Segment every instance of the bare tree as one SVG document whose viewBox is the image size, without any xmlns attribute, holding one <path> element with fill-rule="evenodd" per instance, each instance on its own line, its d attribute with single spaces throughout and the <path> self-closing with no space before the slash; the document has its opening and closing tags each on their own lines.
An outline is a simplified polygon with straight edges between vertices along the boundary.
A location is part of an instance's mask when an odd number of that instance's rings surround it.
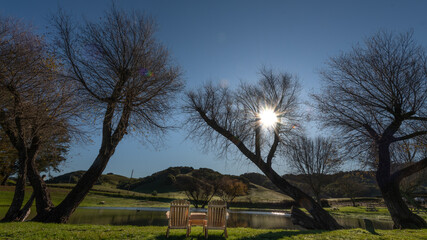
<svg viewBox="0 0 427 240">
<path fill-rule="evenodd" d="M 57 76 L 58 68 L 55 59 L 49 52 L 42 38 L 32 33 L 29 27 L 13 19 L 0 19 L 0 124 L 11 143 L 18 153 L 18 176 L 13 200 L 3 221 L 13 221 L 19 218 L 25 192 L 25 184 L 27 175 L 34 189 L 35 197 L 41 200 L 36 202 L 38 209 L 46 209 L 52 205 L 46 186 L 39 175 L 36 161 L 40 150 L 53 138 L 61 136 L 68 136 L 70 129 L 70 118 L 78 108 L 73 98 L 72 88 L 70 83 L 63 80 Z"/>
<path fill-rule="evenodd" d="M 310 188 L 319 204 L 321 204 L 321 194 L 325 185 L 327 184 L 325 177 L 326 174 L 334 173 L 339 170 L 342 163 L 341 157 L 339 156 L 339 152 L 335 144 L 328 138 L 317 137 L 313 140 L 305 136 L 302 136 L 295 139 L 285 151 L 289 160 L 290 165 L 298 174 L 302 174 L 305 182 Z"/>
<path fill-rule="evenodd" d="M 183 85 L 180 77 L 181 73 L 179 67 L 174 65 L 167 50 L 154 38 L 155 24 L 153 20 L 138 13 L 129 13 L 119 10 L 114 6 L 97 22 L 86 22 L 81 25 L 74 25 L 70 17 L 60 13 L 53 19 L 57 32 L 58 55 L 62 58 L 65 70 L 69 72 L 67 78 L 71 81 L 79 84 L 79 95 L 91 117 L 102 122 L 102 140 L 99 153 L 91 166 L 79 180 L 76 185 L 58 206 L 49 208 L 46 213 L 38 213 L 34 220 L 36 221 L 66 223 L 70 216 L 85 197 L 104 170 L 119 143 L 127 133 L 139 134 L 148 139 L 153 136 L 157 136 L 169 129 L 167 125 L 168 115 L 173 106 L 173 98 L 177 92 L 181 90 Z"/>
<path fill-rule="evenodd" d="M 361 181 L 360 177 L 354 176 L 354 174 L 353 173 L 349 173 L 340 178 L 336 181 L 326 186 L 325 189 L 328 193 L 334 197 L 347 197 L 351 200 L 353 207 L 358 207 L 354 198 L 359 197 L 368 192 L 369 192 L 369 188 L 364 184 Z"/>
<path fill-rule="evenodd" d="M 327 212 L 308 195 L 290 184 L 275 171 L 272 166 L 273 160 L 278 148 L 282 148 L 290 137 L 294 135 L 296 130 L 294 127 L 299 115 L 297 98 L 298 86 L 293 77 L 287 74 L 276 74 L 269 70 L 261 70 L 261 79 L 257 85 L 242 84 L 238 91 L 234 92 L 227 88 L 208 85 L 196 92 L 188 92 L 185 110 L 189 116 L 188 122 L 192 130 L 191 133 L 193 137 L 204 140 L 208 147 L 215 146 L 223 152 L 238 150 L 246 158 L 253 163 L 281 190 L 295 200 L 311 214 L 312 218 L 306 216 L 305 220 L 298 221 L 307 228 L 328 229 L 337 229 L 341 227 Z M 294 211 L 299 211 L 295 207 Z"/>
<path fill-rule="evenodd" d="M 213 185 L 207 182 L 192 176 L 186 175 L 178 175 L 176 178 L 176 185 L 180 190 L 184 191 L 187 196 L 191 201 L 196 208 L 204 208 L 216 193 L 216 190 Z"/>
<path fill-rule="evenodd" d="M 405 178 L 427 167 L 427 158 L 425 157 L 415 160 L 413 164 L 393 172 L 390 148 L 402 141 L 427 135 L 427 72 L 426 57 L 424 49 L 415 43 L 411 33 L 397 35 L 381 32 L 367 39 L 364 45 L 357 45 L 349 52 L 330 59 L 328 67 L 322 74 L 325 84 L 325 89 L 323 93 L 315 96 L 323 119 L 326 126 L 335 127 L 351 149 L 359 153 L 365 154 L 365 158 L 371 160 L 369 153 L 373 153 L 376 167 L 376 179 L 388 209 L 393 219 L 395 228 L 421 228 L 427 226 L 426 221 L 411 212 L 403 201 L 399 188 L 399 183 Z"/>
<path fill-rule="evenodd" d="M 246 195 L 248 192 L 248 184 L 238 179 L 229 177 L 227 176 L 223 176 L 219 181 L 219 188 L 217 192 L 217 195 L 228 204 L 228 208 L 231 202 L 237 197 Z"/>
</svg>

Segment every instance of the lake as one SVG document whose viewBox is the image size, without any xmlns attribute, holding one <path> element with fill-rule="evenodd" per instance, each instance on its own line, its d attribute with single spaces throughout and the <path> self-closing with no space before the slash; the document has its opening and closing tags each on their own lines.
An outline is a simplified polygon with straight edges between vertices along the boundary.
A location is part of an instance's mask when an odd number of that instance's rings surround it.
<svg viewBox="0 0 427 240">
<path fill-rule="evenodd" d="M 137 208 L 115 207 L 79 207 L 69 220 L 69 224 L 92 224 L 129 225 L 144 226 L 148 225 L 157 226 L 167 226 L 168 223 L 165 214 L 170 208 Z M 227 223 L 227 227 L 244 227 L 268 229 L 303 229 L 300 227 L 292 224 L 289 214 L 281 212 L 277 212 L 250 210 L 229 210 L 229 217 Z M 349 228 L 365 228 L 363 219 L 352 218 L 348 217 L 335 217 L 340 224 Z M 392 229 L 393 221 L 377 220 L 371 219 L 376 229 Z M 0 207 L 0 213 L 3 217 L 7 209 L 7 207 Z M 191 211 L 207 211 L 202 209 L 191 209 Z M 35 209 L 33 209 L 29 219 L 34 216 Z"/>
</svg>

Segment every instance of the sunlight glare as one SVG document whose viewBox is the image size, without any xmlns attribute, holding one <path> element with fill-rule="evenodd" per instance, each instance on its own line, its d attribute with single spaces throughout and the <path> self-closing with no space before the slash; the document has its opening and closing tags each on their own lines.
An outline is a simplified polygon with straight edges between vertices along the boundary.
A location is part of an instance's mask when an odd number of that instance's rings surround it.
<svg viewBox="0 0 427 240">
<path fill-rule="evenodd" d="M 271 127 L 275 125 L 278 121 L 277 114 L 271 109 L 266 109 L 262 111 L 261 112 L 259 115 L 261 124 L 265 127 Z"/>
</svg>

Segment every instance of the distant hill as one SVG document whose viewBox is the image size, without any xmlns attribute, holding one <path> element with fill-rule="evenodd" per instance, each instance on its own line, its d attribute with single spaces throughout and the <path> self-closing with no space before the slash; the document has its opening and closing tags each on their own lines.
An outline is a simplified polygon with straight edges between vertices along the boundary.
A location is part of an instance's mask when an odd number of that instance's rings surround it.
<svg viewBox="0 0 427 240">
<path fill-rule="evenodd" d="M 170 168 L 157 172 L 149 176 L 142 178 L 134 179 L 130 182 L 124 182 L 116 187 L 123 189 L 130 189 L 128 190 L 144 193 L 150 193 L 154 191 L 159 193 L 174 192 L 179 192 L 180 190 L 174 185 L 176 177 L 180 175 L 190 175 L 196 178 L 201 179 L 217 179 L 225 175 L 211 169 L 205 168 L 195 169 L 191 167 L 170 167 Z M 232 178 L 236 178 L 247 183 L 249 181 L 244 178 L 238 176 L 226 175 Z"/>
<path fill-rule="evenodd" d="M 205 168 L 195 169 L 191 167 L 170 167 L 170 168 L 163 170 L 146 177 L 137 179 L 133 179 L 130 183 L 128 182 L 118 185 L 118 188 L 143 193 L 151 193 L 155 191 L 159 194 L 171 194 L 174 196 L 181 196 L 185 197 L 184 193 L 174 184 L 177 177 L 184 175 L 191 175 L 191 176 L 199 179 L 212 180 L 218 179 L 224 175 L 211 169 Z M 248 184 L 249 186 L 249 190 L 248 195 L 237 197 L 235 201 L 264 203 L 262 202 L 281 202 L 285 200 L 289 200 L 289 197 L 283 194 L 251 182 L 248 179 L 241 176 L 227 175 L 228 177 L 238 179 Z M 268 199 L 264 198 L 269 195 Z"/>
<path fill-rule="evenodd" d="M 195 169 L 191 167 L 170 167 L 170 168 L 157 172 L 149 176 L 142 178 L 136 179 L 132 179 L 132 181 L 124 182 L 116 187 L 122 189 L 128 189 L 132 191 L 144 193 L 151 193 L 155 191 L 159 193 L 174 192 L 180 191 L 174 187 L 173 184 L 176 176 L 180 174 L 187 174 L 193 171 Z"/>
<path fill-rule="evenodd" d="M 129 178 L 111 173 L 106 173 L 108 174 L 104 174 L 97 180 L 96 185 L 102 185 L 116 188 L 119 185 L 123 183 L 129 182 Z M 53 178 L 46 181 L 48 183 L 54 184 L 55 183 L 70 183 L 74 184 L 78 182 L 78 180 L 82 177 L 85 172 L 86 171 L 74 171 L 76 172 L 72 172 L 61 175 Z"/>
</svg>

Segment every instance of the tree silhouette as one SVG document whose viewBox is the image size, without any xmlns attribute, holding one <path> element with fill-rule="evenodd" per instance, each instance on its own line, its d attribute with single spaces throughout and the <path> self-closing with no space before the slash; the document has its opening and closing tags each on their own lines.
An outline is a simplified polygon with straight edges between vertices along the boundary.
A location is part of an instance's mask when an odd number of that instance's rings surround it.
<svg viewBox="0 0 427 240">
<path fill-rule="evenodd" d="M 422 156 L 406 167 L 392 172 L 392 154 L 391 149 L 401 142 L 426 136 L 427 132 L 427 72 L 426 55 L 424 49 L 415 43 L 410 33 L 396 35 L 385 32 L 380 32 L 365 41 L 364 45 L 357 45 L 349 52 L 330 59 L 328 66 L 322 73 L 325 84 L 323 93 L 315 96 L 325 125 L 338 128 L 339 134 L 353 152 L 360 154 L 365 154 L 365 158 L 373 162 L 372 166 L 376 166 L 376 178 L 383 197 L 393 220 L 395 228 L 421 228 L 427 226 L 425 220 L 411 212 L 403 201 L 399 188 L 399 183 L 405 178 L 427 167 L 427 156 Z"/>
<path fill-rule="evenodd" d="M 282 191 L 308 210 L 312 217 L 307 216 L 301 211 L 293 217 L 306 216 L 297 220 L 306 228 L 329 229 L 337 229 L 341 227 L 316 201 L 299 189 L 289 183 L 274 170 L 272 164 L 278 148 L 283 148 L 296 133 L 295 125 L 299 119 L 297 95 L 298 85 L 290 74 L 276 74 L 269 70 L 263 69 L 261 73 L 261 78 L 258 84 L 242 84 L 238 91 L 234 92 L 227 88 L 208 85 L 196 91 L 188 92 L 187 97 L 187 103 L 184 109 L 189 115 L 188 121 L 192 136 L 205 143 L 207 148 L 215 147 L 223 152 L 237 150 L 246 158 L 254 164 Z M 262 111 L 274 112 L 275 116 L 278 122 L 269 126 L 264 126 L 261 115 Z"/>
</svg>

